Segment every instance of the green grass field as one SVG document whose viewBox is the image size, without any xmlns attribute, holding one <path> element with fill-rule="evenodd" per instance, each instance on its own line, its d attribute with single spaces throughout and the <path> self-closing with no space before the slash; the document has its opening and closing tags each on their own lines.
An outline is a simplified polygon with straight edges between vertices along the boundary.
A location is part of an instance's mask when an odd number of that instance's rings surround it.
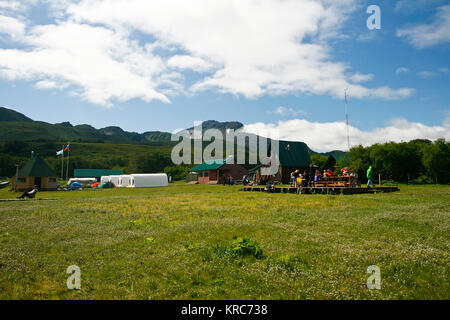
<svg viewBox="0 0 450 320">
<path fill-rule="evenodd" d="M 401 186 L 401 192 L 387 194 L 340 196 L 252 193 L 239 191 L 239 187 L 188 185 L 176 183 L 168 188 L 107 190 L 39 193 L 37 198 L 51 198 L 57 200 L 0 202 L 0 299 L 450 299 L 450 186 Z M 263 252 L 262 258 L 229 253 L 235 237 L 246 237 L 258 243 Z M 68 290 L 66 268 L 77 264 L 81 269 L 81 290 Z M 381 271 L 381 290 L 369 290 L 366 286 L 369 265 L 378 265 Z M 0 199 L 12 198 L 18 195 L 2 189 Z"/>
</svg>

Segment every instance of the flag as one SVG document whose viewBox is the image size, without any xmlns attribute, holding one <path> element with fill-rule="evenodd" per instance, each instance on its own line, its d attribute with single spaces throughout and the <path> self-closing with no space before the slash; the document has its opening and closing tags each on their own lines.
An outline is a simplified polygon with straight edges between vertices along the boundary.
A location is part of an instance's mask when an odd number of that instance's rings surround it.
<svg viewBox="0 0 450 320">
<path fill-rule="evenodd" d="M 62 150 L 56 152 L 56 156 L 63 155 L 64 149 L 60 149 Z"/>
<path fill-rule="evenodd" d="M 64 151 L 65 151 L 69 150 L 69 146 L 70 146 L 68 143 L 67 145 L 64 149 Z"/>
</svg>

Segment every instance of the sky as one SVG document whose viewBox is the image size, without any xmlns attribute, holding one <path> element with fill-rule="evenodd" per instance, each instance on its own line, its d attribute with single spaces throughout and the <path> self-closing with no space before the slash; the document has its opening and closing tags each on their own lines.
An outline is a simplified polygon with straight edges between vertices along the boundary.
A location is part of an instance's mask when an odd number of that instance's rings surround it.
<svg viewBox="0 0 450 320">
<path fill-rule="evenodd" d="M 426 138 L 434 140 L 441 137 L 450 139 L 450 1 L 438 0 L 361 1 L 351 0 L 160 0 L 51 0 L 0 0 L 0 105 L 19 111 L 33 119 L 54 123 L 70 121 L 73 125 L 87 123 L 96 127 L 119 126 L 125 130 L 140 132 L 158 130 L 172 132 L 193 126 L 195 120 L 241 121 L 248 132 L 289 140 L 303 141 L 316 151 L 347 150 L 344 92 L 348 88 L 349 130 L 351 145 Z M 373 4 L 380 8 L 380 28 L 369 29 L 367 22 L 375 12 L 366 10 Z"/>
</svg>

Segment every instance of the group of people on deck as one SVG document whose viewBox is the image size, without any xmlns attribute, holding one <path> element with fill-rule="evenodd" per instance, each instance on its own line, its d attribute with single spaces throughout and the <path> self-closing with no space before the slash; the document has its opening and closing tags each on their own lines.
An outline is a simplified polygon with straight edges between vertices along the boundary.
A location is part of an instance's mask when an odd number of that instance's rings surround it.
<svg viewBox="0 0 450 320">
<path fill-rule="evenodd" d="M 306 187 L 310 186 L 315 182 L 319 182 L 326 173 L 327 175 L 327 171 L 324 171 L 324 175 L 322 177 L 322 175 L 318 169 L 318 167 L 313 164 L 311 164 L 308 169 L 303 171 L 303 174 L 301 174 L 299 169 L 298 169 L 291 173 L 291 186 L 300 187 L 298 186 Z"/>
<path fill-rule="evenodd" d="M 301 174 L 299 169 L 298 169 L 291 173 L 291 186 L 296 187 L 312 187 L 315 183 L 332 178 L 334 178 L 334 174 L 331 169 L 327 169 L 323 170 L 323 174 L 319 171 L 317 166 L 311 164 L 308 169 L 303 171 Z M 346 167 L 341 169 L 341 177 L 357 177 L 357 174 L 351 173 L 349 169 Z M 368 177 L 371 184 L 373 184 L 371 180 L 371 174 L 369 179 L 369 175 Z"/>
</svg>

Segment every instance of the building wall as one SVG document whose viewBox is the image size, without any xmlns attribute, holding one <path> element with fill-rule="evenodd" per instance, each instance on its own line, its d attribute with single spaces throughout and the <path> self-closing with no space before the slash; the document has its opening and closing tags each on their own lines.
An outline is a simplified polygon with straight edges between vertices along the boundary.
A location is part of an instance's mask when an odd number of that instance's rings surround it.
<svg viewBox="0 0 450 320">
<path fill-rule="evenodd" d="M 202 184 L 206 184 L 210 182 L 212 179 L 210 178 L 212 178 L 210 174 L 213 171 L 201 171 L 199 172 L 198 173 L 198 183 Z"/>
<path fill-rule="evenodd" d="M 56 177 L 41 177 L 41 183 L 37 186 L 39 190 L 40 191 L 49 191 L 56 190 L 58 185 Z M 27 191 L 33 189 L 35 184 L 36 184 L 36 178 L 34 177 L 27 177 L 25 178 L 19 178 L 19 182 L 17 184 L 17 190 L 20 191 Z M 15 177 L 13 177 L 12 182 L 13 190 L 15 186 Z M 26 180 L 22 182 L 22 179 Z"/>
<path fill-rule="evenodd" d="M 290 174 L 296 170 L 298 169 L 302 175 L 304 171 L 309 169 L 306 167 L 292 167 L 280 166 L 278 171 L 276 175 L 272 176 L 268 176 L 264 175 L 260 176 L 259 183 L 265 183 L 269 181 L 275 181 L 279 182 L 283 184 L 289 184 L 290 182 Z"/>
<path fill-rule="evenodd" d="M 239 164 L 226 164 L 220 168 L 220 174 L 227 178 L 231 177 L 235 180 L 240 180 L 244 177 L 243 176 L 248 174 L 248 170 L 246 168 Z"/>
<path fill-rule="evenodd" d="M 198 183 L 203 184 L 218 182 L 222 182 L 223 177 L 228 178 L 231 176 L 234 179 L 240 180 L 245 175 L 247 175 L 248 171 L 246 168 L 241 165 L 237 164 L 227 164 L 223 166 L 218 170 L 214 170 L 202 171 L 198 172 Z M 207 176 L 204 174 L 207 173 Z"/>
</svg>

